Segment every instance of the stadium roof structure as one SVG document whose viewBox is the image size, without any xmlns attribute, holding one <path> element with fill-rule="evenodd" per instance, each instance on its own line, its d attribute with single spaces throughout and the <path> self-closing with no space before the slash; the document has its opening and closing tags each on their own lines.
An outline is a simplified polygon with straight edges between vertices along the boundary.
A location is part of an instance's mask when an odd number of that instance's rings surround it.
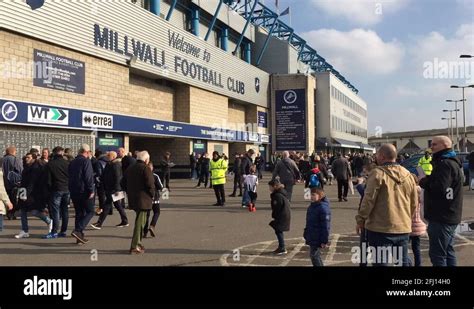
<svg viewBox="0 0 474 309">
<path fill-rule="evenodd" d="M 280 20 L 278 14 L 257 0 L 220 0 L 220 3 L 224 2 L 232 9 L 246 19 L 246 23 L 237 43 L 236 52 L 242 43 L 244 35 L 249 23 L 263 28 L 268 32 L 268 36 L 264 44 L 257 57 L 256 65 L 259 65 L 267 47 L 271 36 L 275 37 L 282 40 L 285 40 L 298 51 L 298 60 L 309 66 L 315 72 L 331 72 L 350 89 L 357 94 L 359 90 L 354 86 L 320 55 L 319 55 L 315 49 L 308 45 L 305 40 L 295 33 L 294 29 L 290 27 Z"/>
</svg>

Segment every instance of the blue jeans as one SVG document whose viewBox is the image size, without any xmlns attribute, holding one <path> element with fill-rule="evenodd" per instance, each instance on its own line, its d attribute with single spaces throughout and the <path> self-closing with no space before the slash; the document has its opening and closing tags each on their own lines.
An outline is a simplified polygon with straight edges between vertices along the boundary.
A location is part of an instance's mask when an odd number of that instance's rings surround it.
<svg viewBox="0 0 474 309">
<path fill-rule="evenodd" d="M 428 226 L 429 246 L 429 255 L 433 266 L 457 266 L 456 257 L 454 247 L 453 248 L 454 242 L 455 230 L 458 225 L 444 224 L 430 221 Z"/>
<path fill-rule="evenodd" d="M 420 236 L 410 236 L 411 246 L 412 244 L 412 249 L 414 257 L 414 266 L 419 267 L 417 266 L 421 266 L 421 260 L 420 241 Z"/>
<path fill-rule="evenodd" d="M 28 218 L 28 210 L 22 207 L 21 212 L 21 225 L 22 229 L 25 233 L 29 233 Z M 42 212 L 35 209 L 31 211 L 31 214 L 36 217 L 37 217 L 47 224 L 51 224 L 51 219 Z"/>
<path fill-rule="evenodd" d="M 64 234 L 67 230 L 68 224 L 68 208 L 70 197 L 69 192 L 61 192 L 53 192 L 50 202 L 50 206 L 53 223 L 52 233 L 57 233 L 59 226 L 60 217 L 63 223 L 62 224 L 60 232 Z"/>
<path fill-rule="evenodd" d="M 3 230 L 3 215 L 0 214 L 0 232 L 4 231 Z"/>
<path fill-rule="evenodd" d="M 285 249 L 284 235 L 283 232 L 279 231 L 275 231 L 275 233 L 277 237 L 279 245 L 280 250 L 281 249 Z"/>
<path fill-rule="evenodd" d="M 82 235 L 85 228 L 89 223 L 92 218 L 94 217 L 95 213 L 94 207 L 95 197 L 89 200 L 88 197 L 78 197 L 76 198 L 74 197 L 72 198 L 75 210 L 75 227 L 74 232 L 79 233 Z"/>
<path fill-rule="evenodd" d="M 373 266 L 388 266 L 389 264 L 387 258 L 390 253 L 392 256 L 398 258 L 397 262 L 394 258 L 394 263 L 400 263 L 400 257 L 403 266 L 409 266 L 410 264 L 408 254 L 408 248 L 409 234 L 398 234 L 384 233 L 374 232 L 367 229 L 367 234 L 369 242 L 369 246 L 375 248 L 375 252 L 372 256 Z"/>
<path fill-rule="evenodd" d="M 323 262 L 321 258 L 321 248 L 319 247 L 314 246 L 310 246 L 310 258 L 314 267 L 320 267 L 324 266 Z"/>
</svg>

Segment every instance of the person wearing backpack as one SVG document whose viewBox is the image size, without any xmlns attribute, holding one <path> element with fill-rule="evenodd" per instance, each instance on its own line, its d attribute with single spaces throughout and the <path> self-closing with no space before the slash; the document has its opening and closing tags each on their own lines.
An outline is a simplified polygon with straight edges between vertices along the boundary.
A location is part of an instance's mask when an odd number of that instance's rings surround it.
<svg viewBox="0 0 474 309">
<path fill-rule="evenodd" d="M 3 179 L 5 187 L 6 192 L 10 200 L 13 204 L 13 208 L 7 211 L 7 217 L 9 220 L 16 219 L 14 215 L 17 206 L 16 203 L 16 190 L 21 182 L 21 176 L 23 169 L 22 161 L 16 157 L 17 151 L 16 147 L 12 146 L 6 147 L 6 153 L 3 159 L 2 167 L 3 171 Z"/>
<path fill-rule="evenodd" d="M 324 185 L 324 180 L 321 172 L 318 167 L 314 167 L 316 168 L 311 169 L 310 174 L 308 178 L 307 185 L 304 187 L 309 188 L 319 188 L 323 189 Z"/>
</svg>

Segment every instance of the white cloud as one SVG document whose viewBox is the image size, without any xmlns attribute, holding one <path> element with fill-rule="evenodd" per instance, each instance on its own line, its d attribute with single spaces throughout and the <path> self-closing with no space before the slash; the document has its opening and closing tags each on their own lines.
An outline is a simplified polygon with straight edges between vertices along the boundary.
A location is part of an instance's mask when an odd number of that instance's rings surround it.
<svg viewBox="0 0 474 309">
<path fill-rule="evenodd" d="M 400 85 L 395 87 L 395 95 L 400 96 L 405 96 L 403 97 L 410 96 L 415 96 L 419 94 L 419 92 L 417 91 L 404 86 L 403 86 Z"/>
<path fill-rule="evenodd" d="M 374 25 L 381 21 L 384 15 L 396 12 L 407 6 L 410 0 L 351 0 L 311 0 L 311 3 L 318 9 L 332 17 L 344 18 L 355 24 L 362 25 Z"/>
<path fill-rule="evenodd" d="M 464 70 L 459 74 L 451 74 L 444 80 L 453 79 L 459 79 L 459 82 L 467 82 L 474 79 L 474 64 L 472 59 L 462 59 L 458 57 L 462 54 L 467 54 L 474 55 L 474 23 L 469 24 L 463 24 L 459 26 L 452 37 L 446 37 L 442 34 L 436 31 L 431 32 L 424 36 L 420 36 L 414 37 L 407 52 L 411 61 L 410 66 L 416 69 L 416 74 L 424 75 L 425 64 L 433 64 L 434 69 L 439 71 L 441 68 L 441 64 L 446 64 L 450 66 L 463 66 Z"/>
<path fill-rule="evenodd" d="M 420 64 L 420 68 L 424 61 L 431 61 L 435 58 L 446 61 L 459 60 L 459 56 L 462 54 L 474 54 L 474 24 L 462 24 L 456 31 L 454 36 L 450 38 L 447 38 L 439 32 L 434 31 L 423 37 L 415 37 L 408 52 L 411 57 Z"/>
<path fill-rule="evenodd" d="M 457 4 L 464 8 L 471 9 L 471 10 L 474 9 L 474 1 L 470 0 L 456 0 Z"/>
<path fill-rule="evenodd" d="M 396 71 L 399 67 L 404 55 L 404 48 L 396 39 L 386 43 L 379 37 L 377 33 L 371 30 L 358 29 L 354 29 L 348 32 L 343 32 L 332 29 L 321 29 L 303 33 L 302 36 L 310 45 L 314 47 L 322 57 L 323 57 L 342 74 L 364 75 L 371 74 L 387 74 Z"/>
</svg>

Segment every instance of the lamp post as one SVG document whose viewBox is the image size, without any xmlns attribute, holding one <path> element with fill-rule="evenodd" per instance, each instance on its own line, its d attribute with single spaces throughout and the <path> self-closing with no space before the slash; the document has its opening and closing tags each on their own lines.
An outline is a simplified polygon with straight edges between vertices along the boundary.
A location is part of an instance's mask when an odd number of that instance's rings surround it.
<svg viewBox="0 0 474 309">
<path fill-rule="evenodd" d="M 455 119 L 455 117 L 452 117 L 452 113 L 455 112 L 459 111 L 457 110 L 448 110 L 444 109 L 443 112 L 449 112 L 450 118 L 449 116 L 449 119 L 447 119 L 451 121 L 449 125 L 450 131 L 450 137 L 452 141 L 454 138 L 454 128 L 452 123 L 452 119 Z"/>
<path fill-rule="evenodd" d="M 474 88 L 474 84 L 466 86 L 464 86 L 451 85 L 450 89 L 451 88 L 461 88 L 462 90 L 462 94 L 463 100 L 462 98 L 463 104 L 463 129 L 464 133 L 463 135 L 463 139 L 464 151 L 467 152 L 467 139 L 466 120 L 466 104 L 465 93 L 464 89 L 467 88 Z M 460 57 L 463 58 L 471 58 L 469 57 Z M 466 55 L 460 55 L 463 56 L 468 56 Z"/>
<path fill-rule="evenodd" d="M 459 153 L 460 149 L 460 145 L 459 133 L 458 120 L 458 116 L 457 112 L 459 111 L 457 104 L 458 102 L 462 102 L 464 100 L 446 100 L 446 102 L 454 102 L 455 104 L 455 116 L 456 134 L 457 150 Z"/>
<path fill-rule="evenodd" d="M 455 118 L 448 117 L 450 118 L 444 117 L 440 118 L 443 120 L 447 120 L 448 122 L 448 136 L 452 141 L 451 128 L 451 120 Z"/>
</svg>

